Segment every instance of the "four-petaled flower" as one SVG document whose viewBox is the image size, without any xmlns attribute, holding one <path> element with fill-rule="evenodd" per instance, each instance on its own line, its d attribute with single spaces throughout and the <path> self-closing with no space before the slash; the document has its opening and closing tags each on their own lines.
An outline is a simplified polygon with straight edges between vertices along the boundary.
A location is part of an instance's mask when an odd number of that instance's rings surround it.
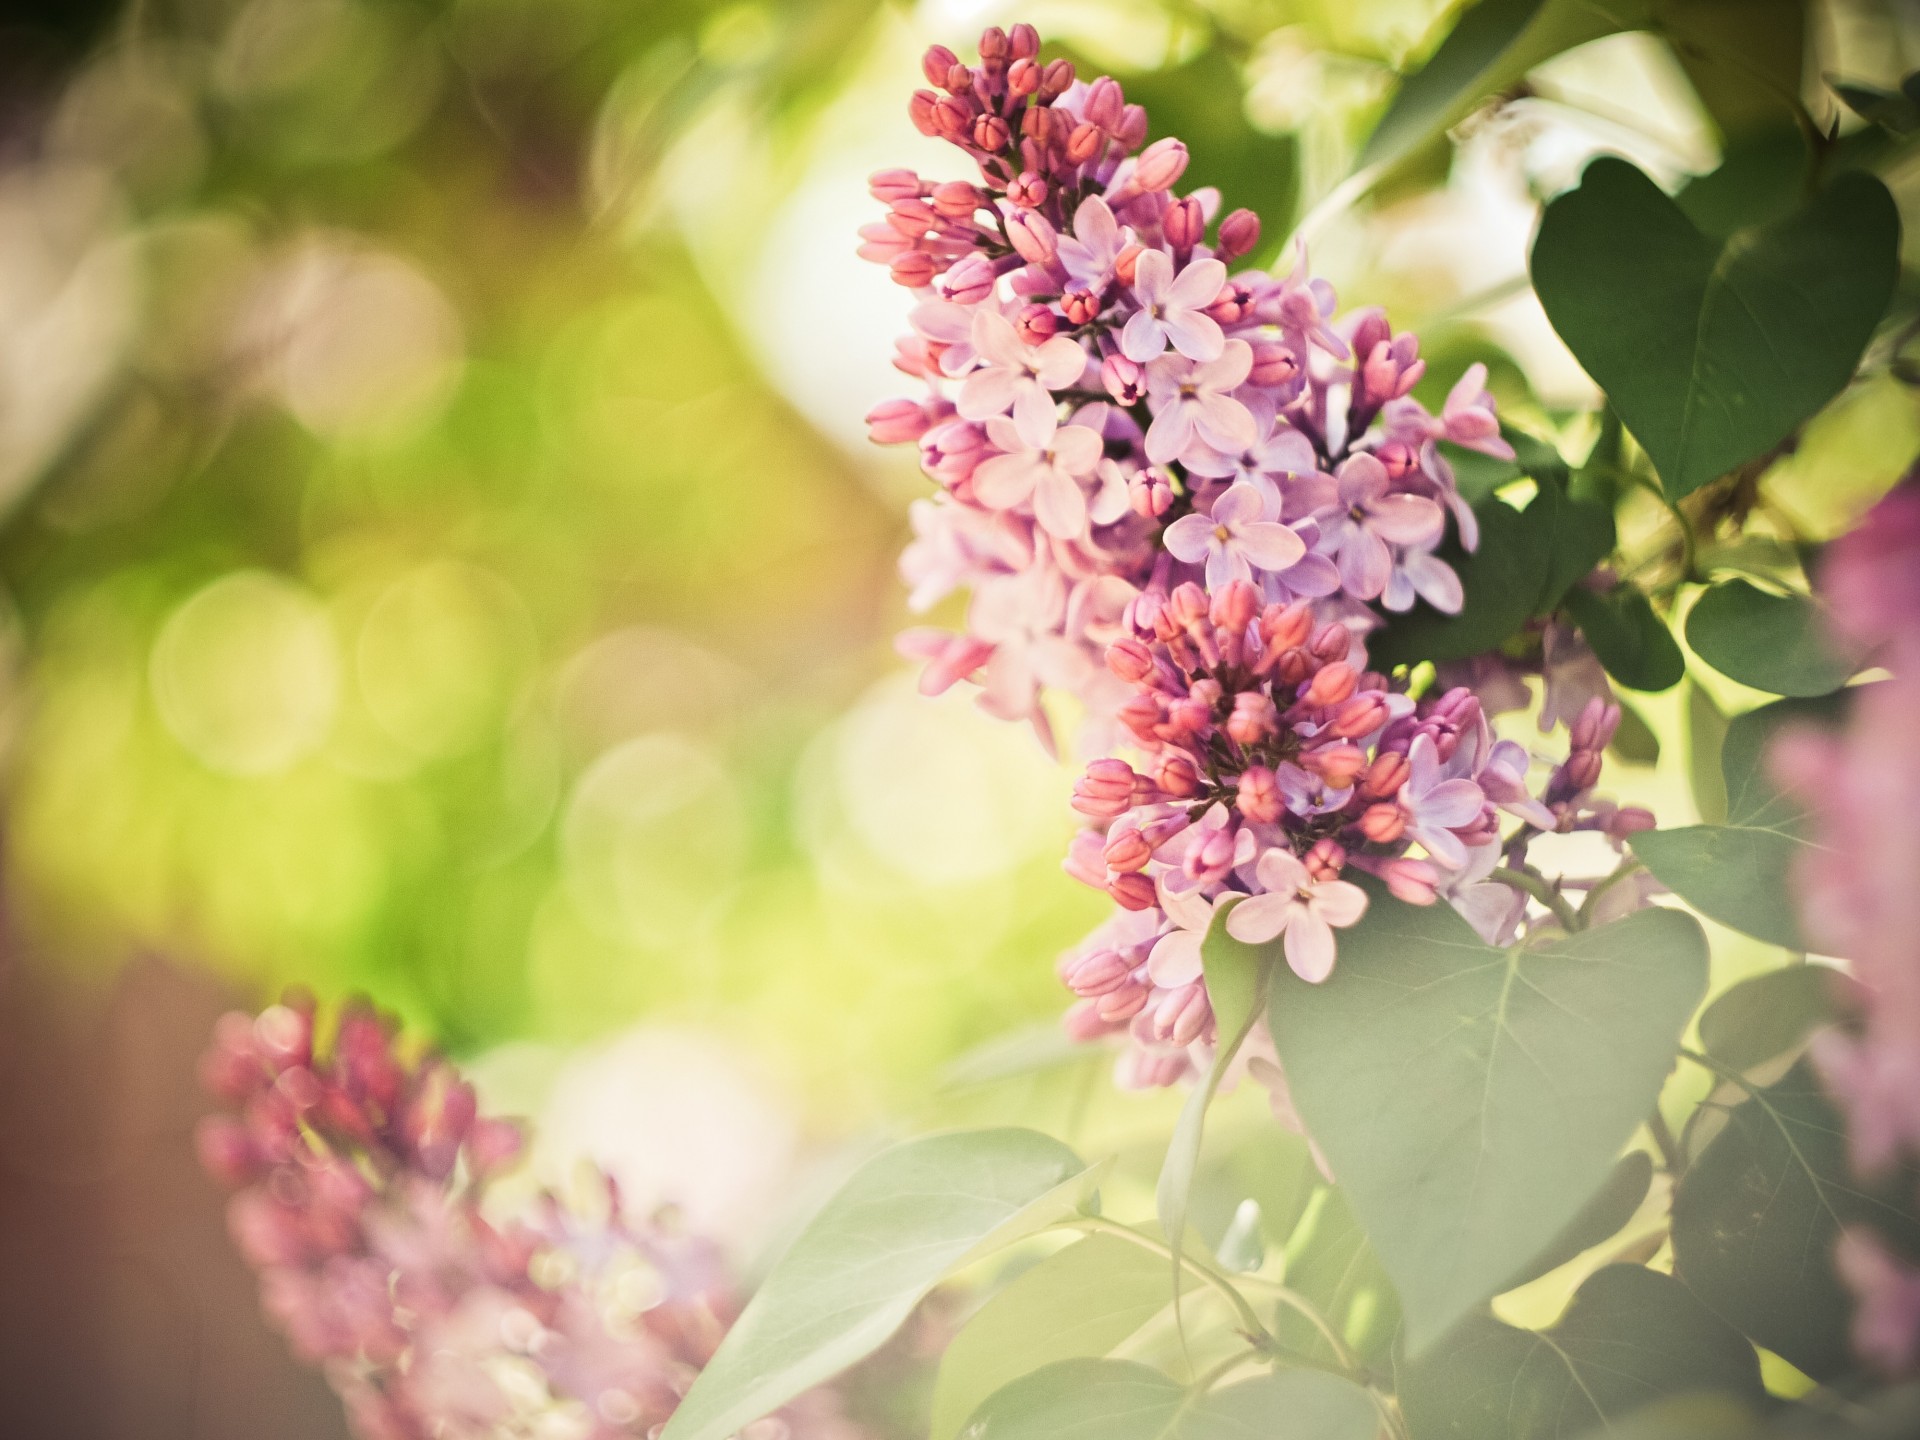
<svg viewBox="0 0 1920 1440">
<path fill-rule="evenodd" d="M 1423 846 L 1436 862 L 1451 870 L 1463 870 L 1468 860 L 1467 846 L 1453 831 L 1470 824 L 1480 815 L 1487 798 L 1475 782 L 1461 778 L 1445 779 L 1437 749 L 1430 737 L 1423 734 L 1416 737 L 1408 753 L 1410 772 L 1399 793 L 1398 800 L 1407 817 L 1406 835 Z"/>
<path fill-rule="evenodd" d="M 966 376 L 956 401 L 958 412 L 969 420 L 985 420 L 1012 410 L 1015 420 L 1030 432 L 1057 415 L 1053 392 L 1066 389 L 1081 377 L 1087 357 L 1077 341 L 1059 335 L 1035 347 L 1024 344 L 1006 316 L 984 306 L 972 317 L 971 340 L 984 365 Z"/>
<path fill-rule="evenodd" d="M 1357 599 L 1372 600 L 1385 594 L 1394 575 L 1394 557 L 1389 545 L 1429 546 L 1444 527 L 1444 513 L 1436 502 L 1425 497 L 1391 491 L 1391 478 L 1382 462 L 1369 453 L 1350 456 L 1337 470 L 1338 504 L 1321 516 L 1321 548 L 1336 558 L 1345 590 Z"/>
<path fill-rule="evenodd" d="M 1030 426 L 996 416 L 985 422 L 988 436 L 1000 453 L 980 463 L 972 478 L 974 496 L 981 504 L 995 510 L 1012 509 L 1031 498 L 1035 517 L 1047 532 L 1062 539 L 1075 539 L 1087 533 L 1089 520 L 1087 499 L 1081 481 L 1093 474 L 1102 456 L 1102 442 L 1096 431 L 1080 425 L 1056 426 L 1048 416 L 1045 424 Z"/>
<path fill-rule="evenodd" d="M 1315 880 L 1301 859 L 1284 849 L 1268 849 L 1256 863 L 1256 877 L 1264 892 L 1240 901 L 1227 913 L 1226 928 L 1231 937 L 1250 944 L 1264 943 L 1284 935 L 1283 950 L 1289 967 L 1303 979 L 1315 984 L 1328 978 L 1337 952 L 1332 930 L 1356 924 L 1368 907 L 1368 896 L 1357 886 L 1344 880 Z"/>
<path fill-rule="evenodd" d="M 1204 363 L 1176 355 L 1163 355 L 1146 365 L 1149 401 L 1155 415 L 1144 439 L 1146 455 L 1152 464 L 1165 464 L 1181 457 L 1197 443 L 1231 454 L 1251 446 L 1257 435 L 1252 415 L 1231 393 L 1246 380 L 1252 365 L 1252 349 L 1244 340 L 1229 340 L 1217 358 Z"/>
<path fill-rule="evenodd" d="M 1221 355 L 1225 340 L 1218 322 L 1202 312 L 1218 298 L 1227 278 L 1226 266 L 1216 259 L 1195 260 L 1175 277 L 1170 257 L 1158 249 L 1141 252 L 1136 262 L 1134 292 L 1141 308 L 1129 319 L 1121 334 L 1120 349 L 1128 359 L 1144 364 L 1164 353 L 1170 341 L 1175 350 L 1195 361 L 1213 361 Z"/>
<path fill-rule="evenodd" d="M 1172 523 L 1162 535 L 1168 553 L 1189 564 L 1204 564 L 1208 589 L 1216 590 L 1233 580 L 1250 580 L 1255 570 L 1275 572 L 1287 570 L 1303 558 L 1307 546 L 1291 527 L 1263 518 L 1263 498 L 1253 485 L 1243 482 L 1231 486 L 1214 501 L 1210 516 L 1193 512 Z"/>
</svg>

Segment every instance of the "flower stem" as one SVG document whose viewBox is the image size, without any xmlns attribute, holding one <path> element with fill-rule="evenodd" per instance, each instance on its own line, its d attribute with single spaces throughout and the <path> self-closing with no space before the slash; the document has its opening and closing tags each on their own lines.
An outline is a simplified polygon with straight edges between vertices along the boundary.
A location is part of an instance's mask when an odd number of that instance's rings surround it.
<svg viewBox="0 0 1920 1440">
<path fill-rule="evenodd" d="M 1582 928 L 1582 924 L 1576 912 L 1559 890 L 1531 868 L 1518 868 L 1499 866 L 1491 871 L 1489 878 L 1521 890 L 1548 908 L 1569 932 Z"/>
</svg>

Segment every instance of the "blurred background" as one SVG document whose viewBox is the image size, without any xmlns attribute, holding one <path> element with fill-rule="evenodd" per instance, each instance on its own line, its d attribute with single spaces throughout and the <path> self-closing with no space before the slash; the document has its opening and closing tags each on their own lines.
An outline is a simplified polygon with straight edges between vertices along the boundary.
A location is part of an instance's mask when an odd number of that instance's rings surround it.
<svg viewBox="0 0 1920 1440">
<path fill-rule="evenodd" d="M 587 1154 L 752 1254 L 847 1140 L 892 1125 L 1054 1107 L 1047 1123 L 1131 1132 L 1165 1118 L 1161 1103 L 1109 1100 L 1097 1063 L 1043 1069 L 1061 1000 L 1050 962 L 1105 906 L 1060 875 L 1070 773 L 959 695 L 923 700 L 889 642 L 907 617 L 894 566 L 918 480 L 908 458 L 867 448 L 861 415 L 898 385 L 887 360 L 910 298 L 852 255 L 873 168 L 961 173 L 904 115 L 922 47 L 1023 18 L 1090 72 L 1109 71 L 1194 153 L 1192 176 L 1263 212 L 1269 250 L 1343 178 L 1395 80 L 1445 32 L 1448 0 L 821 0 L 5 0 L 0 5 L 0 1197 L 0 1429 L 24 1435 L 340 1436 L 338 1406 L 265 1329 L 191 1153 L 195 1060 L 214 1015 L 302 984 L 326 1000 L 361 991 L 472 1066 L 494 1108 L 540 1118 L 533 1178 L 557 1184 Z M 1536 208 L 1598 150 L 1622 151 L 1671 184 L 1712 169 L 1752 118 L 1715 111 L 1711 63 L 1641 33 L 1594 43 L 1548 64 L 1499 107 L 1405 161 L 1361 206 L 1314 224 L 1315 262 L 1351 303 L 1384 303 L 1422 334 L 1438 389 L 1481 358 L 1510 417 L 1574 441 L 1592 393 L 1524 286 Z M 1830 533 L 1920 450 L 1913 392 L 1890 375 L 1856 388 L 1814 432 L 1776 489 L 1810 533 Z M 1890 88 L 1920 61 L 1911 6 L 1841 1 L 1767 8 L 1815 29 L 1822 70 Z M 1678 824 L 1691 802 L 1669 756 L 1619 786 Z M 1663 735 L 1683 731 L 1678 693 L 1641 706 Z M 959 1090 L 935 1081 L 968 1051 Z"/>
</svg>

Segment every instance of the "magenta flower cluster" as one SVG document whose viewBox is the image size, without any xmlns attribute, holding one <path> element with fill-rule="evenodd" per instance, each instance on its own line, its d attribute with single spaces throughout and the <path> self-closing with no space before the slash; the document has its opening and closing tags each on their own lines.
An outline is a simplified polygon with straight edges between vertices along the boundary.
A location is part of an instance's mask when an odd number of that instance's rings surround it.
<svg viewBox="0 0 1920 1440">
<path fill-rule="evenodd" d="M 202 1067 L 203 1083 L 236 1111 L 205 1120 L 197 1138 L 204 1168 L 232 1190 L 229 1225 L 241 1253 L 260 1274 L 263 1306 L 302 1360 L 323 1367 L 362 1440 L 478 1440 L 519 1435 L 594 1440 L 650 1435 L 670 1414 L 739 1311 L 720 1250 L 659 1217 L 643 1221 L 623 1213 L 617 1185 L 604 1180 L 603 1217 L 587 1221 L 548 1196 L 528 1216 L 489 1217 L 487 1182 L 517 1158 L 523 1141 L 515 1125 L 478 1115 L 474 1091 L 442 1057 L 402 1055 L 393 1028 L 363 1005 L 344 1009 L 329 1054 L 317 1053 L 313 1006 L 297 999 L 254 1016 L 224 1016 Z M 859 1432 L 840 1418 L 834 1396 L 823 1390 L 742 1432 L 750 1440 L 858 1440 Z"/>
<path fill-rule="evenodd" d="M 1114 897 L 1117 913 L 1061 962 L 1076 1036 L 1129 1035 L 1123 1082 L 1167 1085 L 1189 1074 L 1215 1039 L 1199 951 L 1214 917 L 1245 942 L 1277 941 L 1294 971 L 1318 982 L 1335 966 L 1337 931 L 1358 921 L 1369 901 L 1347 870 L 1367 871 L 1408 902 L 1453 902 L 1491 940 L 1509 940 L 1526 917 L 1527 895 L 1494 877 L 1539 832 L 1593 827 L 1617 837 L 1653 820 L 1591 798 L 1618 715 L 1601 676 L 1567 719 L 1573 751 L 1534 795 L 1527 751 L 1493 736 L 1486 712 L 1510 706 L 1511 667 L 1487 667 L 1488 689 L 1434 686 L 1422 699 L 1367 664 L 1366 633 L 1419 600 L 1450 614 L 1464 603 L 1459 577 L 1436 552 L 1450 526 L 1468 551 L 1479 536 L 1438 440 L 1510 459 L 1480 365 L 1466 372 L 1436 417 L 1410 394 L 1425 372 L 1416 341 L 1372 308 L 1337 316 L 1334 292 L 1297 256 L 1288 274 L 1228 267 L 1258 246 L 1260 221 L 1207 189 L 1177 194 L 1188 151 L 1173 137 L 1146 144 L 1147 118 L 1110 77 L 1083 84 L 1066 61 L 1040 62 L 1038 34 L 1025 25 L 984 33 L 976 66 L 933 46 L 910 111 L 918 127 L 967 153 L 978 179 L 936 183 L 897 169 L 871 179 L 887 217 L 864 228 L 862 252 L 918 297 L 895 365 L 926 384 L 922 397 L 884 402 L 867 416 L 874 441 L 915 444 L 939 494 L 913 507 L 915 538 L 901 561 L 916 610 L 969 591 L 964 631 L 910 630 L 901 640 L 931 694 L 971 679 L 990 714 L 1030 721 L 1051 744 L 1043 692 L 1070 692 L 1087 715 L 1081 745 L 1094 755 L 1073 802 L 1090 824 L 1071 850 L 1069 873 Z"/>
<path fill-rule="evenodd" d="M 1847 1118 L 1852 1157 L 1863 1174 L 1882 1175 L 1897 1159 L 1920 1160 L 1920 914 L 1920 756 L 1913 743 L 1914 715 L 1920 712 L 1920 477 L 1910 475 L 1826 553 L 1818 575 L 1838 643 L 1884 664 L 1892 678 L 1854 690 L 1849 724 L 1837 735 L 1803 731 L 1781 736 L 1769 755 L 1775 775 L 1810 807 L 1815 841 L 1799 858 L 1796 880 L 1803 929 L 1817 950 L 1851 960 L 1862 1015 L 1857 1035 L 1831 1029 L 1815 1038 L 1814 1057 Z M 1920 1256 L 1898 1256 L 1871 1230 L 1857 1227 L 1844 1234 L 1839 1269 L 1859 1300 L 1854 1329 L 1855 1349 L 1881 1369 L 1895 1375 L 1920 1373 Z"/>
</svg>

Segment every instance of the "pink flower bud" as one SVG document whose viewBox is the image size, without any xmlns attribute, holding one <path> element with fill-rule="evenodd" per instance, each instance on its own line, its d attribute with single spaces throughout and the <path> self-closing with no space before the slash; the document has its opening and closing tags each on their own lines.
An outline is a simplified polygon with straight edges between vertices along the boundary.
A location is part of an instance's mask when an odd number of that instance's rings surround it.
<svg viewBox="0 0 1920 1440">
<path fill-rule="evenodd" d="M 1405 833 L 1408 817 L 1400 805 L 1390 800 L 1370 805 L 1360 816 L 1358 827 L 1367 840 L 1380 844 L 1390 844 L 1396 841 Z"/>
<path fill-rule="evenodd" d="M 969 94 L 974 89 L 975 71 L 963 63 L 956 62 L 949 70 L 942 84 L 949 93 L 957 96 Z"/>
<path fill-rule="evenodd" d="M 923 251 L 914 250 L 905 252 L 894 259 L 889 267 L 891 278 L 898 284 L 911 289 L 919 289 L 931 284 L 936 270 L 935 260 Z"/>
<path fill-rule="evenodd" d="M 1174 497 L 1169 484 L 1161 472 L 1151 468 L 1136 473 L 1129 480 L 1129 504 L 1135 513 L 1146 519 L 1155 519 L 1165 514 L 1171 507 Z"/>
<path fill-rule="evenodd" d="M 1071 164 L 1080 165 L 1089 162 L 1106 140 L 1100 129 L 1094 123 L 1084 122 L 1075 127 L 1069 135 L 1066 146 L 1066 157 Z"/>
<path fill-rule="evenodd" d="M 1029 345 L 1038 345 L 1051 338 L 1059 329 L 1059 317 L 1046 305 L 1031 303 L 1019 310 L 1014 322 L 1016 332 L 1022 341 Z"/>
<path fill-rule="evenodd" d="M 1135 637 L 1127 636 L 1116 640 L 1106 648 L 1105 661 L 1109 670 L 1128 684 L 1138 684 L 1144 681 L 1153 673 L 1154 665 L 1152 654 L 1147 645 Z"/>
<path fill-rule="evenodd" d="M 1110 77 L 1099 77 L 1089 86 L 1081 111 L 1089 122 L 1109 132 L 1115 130 L 1120 122 L 1125 101 L 1121 85 Z"/>
<path fill-rule="evenodd" d="M 1138 829 L 1128 829 L 1110 839 L 1102 855 L 1109 869 L 1120 874 L 1142 870 L 1152 857 L 1153 847 Z"/>
<path fill-rule="evenodd" d="M 1412 448 L 1400 441 L 1388 441 L 1374 452 L 1375 456 L 1387 470 L 1390 479 L 1397 482 L 1412 472 L 1418 466 L 1418 456 Z"/>
<path fill-rule="evenodd" d="M 1337 789 L 1351 787 L 1366 765 L 1365 753 L 1352 744 L 1336 744 L 1320 746 L 1303 754 L 1300 759 L 1300 766 L 1318 775 L 1330 786 Z"/>
<path fill-rule="evenodd" d="M 509 1121 L 491 1118 L 480 1118 L 475 1120 L 466 1137 L 466 1152 L 470 1169 L 477 1175 L 485 1176 L 497 1173 L 511 1166 L 519 1157 L 524 1147 L 524 1136 L 520 1127 Z"/>
<path fill-rule="evenodd" d="M 1115 138 L 1124 152 L 1132 152 L 1144 142 L 1147 129 L 1147 116 L 1143 107 L 1135 103 L 1124 106 Z"/>
<path fill-rule="evenodd" d="M 1370 765 L 1360 786 L 1360 792 L 1364 797 L 1377 798 L 1396 795 L 1410 774 L 1410 765 L 1406 756 L 1393 752 L 1382 752 Z"/>
<path fill-rule="evenodd" d="M 1132 968 L 1119 953 L 1109 949 L 1097 951 L 1075 962 L 1068 970 L 1064 978 L 1069 988 L 1082 997 L 1096 997 L 1110 993 L 1128 982 Z"/>
<path fill-rule="evenodd" d="M 933 110 L 933 121 L 940 136 L 956 143 L 965 143 L 970 137 L 975 116 L 974 108 L 969 103 L 954 96 L 946 96 L 938 99 Z"/>
<path fill-rule="evenodd" d="M 1200 786 L 1198 773 L 1192 762 L 1181 756 L 1173 756 L 1163 763 L 1156 778 L 1157 787 L 1166 794 L 1175 798 L 1189 798 L 1198 793 Z"/>
<path fill-rule="evenodd" d="M 1327 626 L 1314 637 L 1310 646 L 1312 653 L 1323 662 L 1343 661 L 1351 649 L 1351 633 L 1344 624 L 1335 623 Z"/>
<path fill-rule="evenodd" d="M 1037 211 L 1020 210 L 1008 217 L 1006 223 L 1008 238 L 1021 258 L 1033 264 L 1050 264 L 1057 254 L 1057 236 L 1051 224 Z"/>
<path fill-rule="evenodd" d="M 919 90 L 910 97 L 908 109 L 911 122 L 919 132 L 930 137 L 939 136 L 942 132 L 937 113 L 938 98 L 931 91 Z"/>
<path fill-rule="evenodd" d="M 960 181 L 949 181 L 935 186 L 931 195 L 932 209 L 941 216 L 953 220 L 967 220 L 988 203 L 987 196 L 973 185 Z"/>
<path fill-rule="evenodd" d="M 1266 766 L 1251 766 L 1241 774 L 1237 782 L 1236 805 L 1244 817 L 1257 823 L 1276 823 L 1284 811 L 1284 803 L 1274 772 Z"/>
<path fill-rule="evenodd" d="M 921 193 L 921 181 L 913 170 L 901 168 L 890 168 L 875 172 L 869 179 L 869 192 L 874 199 L 890 205 L 900 201 L 919 197 Z"/>
<path fill-rule="evenodd" d="M 1164 192 L 1177 182 L 1188 166 L 1189 158 L 1187 147 L 1178 139 L 1167 137 L 1155 142 L 1139 155 L 1134 172 L 1134 182 L 1140 190 L 1149 193 Z"/>
<path fill-rule="evenodd" d="M 220 1183 L 235 1189 L 250 1182 L 260 1174 L 265 1162 L 243 1124 L 227 1116 L 209 1116 L 200 1121 L 195 1134 L 196 1149 L 201 1166 Z"/>
<path fill-rule="evenodd" d="M 1161 738 L 1160 731 L 1166 720 L 1165 710 L 1160 699 L 1151 693 L 1140 693 L 1131 697 L 1118 708 L 1115 716 L 1144 744 L 1152 745 Z"/>
<path fill-rule="evenodd" d="M 266 1008 L 253 1023 L 253 1037 L 260 1051 L 269 1063 L 277 1068 L 305 1066 L 312 1058 L 313 1024 L 311 1011 L 284 1003 Z"/>
<path fill-rule="evenodd" d="M 1080 1000 L 1071 1006 L 1062 1018 L 1062 1028 L 1068 1038 L 1078 1043 L 1089 1043 L 1099 1039 L 1111 1032 L 1112 1026 L 1099 1016 L 1097 1000 Z"/>
<path fill-rule="evenodd" d="M 910 242 L 918 240 L 934 227 L 938 217 L 932 206 L 917 198 L 899 200 L 891 207 L 885 223 Z"/>
<path fill-rule="evenodd" d="M 1145 394 L 1144 367 L 1118 354 L 1103 359 L 1100 374 L 1103 388 L 1119 405 L 1130 406 L 1137 403 Z"/>
<path fill-rule="evenodd" d="M 975 253 L 963 257 L 952 265 L 941 278 L 939 287 L 949 300 L 962 305 L 975 305 L 992 295 L 997 276 L 994 264 L 983 255 Z"/>
<path fill-rule="evenodd" d="M 1592 789 L 1597 783 L 1602 772 L 1603 764 L 1600 752 L 1589 750 L 1577 750 L 1570 754 L 1560 771 L 1566 782 L 1575 792 L 1582 792 Z"/>
<path fill-rule="evenodd" d="M 1198 1039 L 1212 1019 L 1212 1012 L 1204 985 L 1194 982 L 1163 997 L 1156 1009 L 1156 1028 L 1164 1038 L 1164 1042 L 1179 1047 L 1188 1046 Z"/>
<path fill-rule="evenodd" d="M 1039 89 L 1042 79 L 1042 71 L 1030 58 L 1016 59 L 1009 67 L 1007 74 L 1007 87 L 1009 95 L 1016 100 L 1032 95 Z"/>
<path fill-rule="evenodd" d="M 1221 878 L 1233 867 L 1236 847 L 1236 829 L 1230 825 L 1216 829 L 1197 831 L 1198 842 L 1188 847 L 1183 865 L 1184 872 L 1197 881 L 1208 883 Z"/>
<path fill-rule="evenodd" d="M 1260 618 L 1260 632 L 1263 643 L 1270 651 L 1278 652 L 1296 648 L 1304 644 L 1311 630 L 1313 622 L 1312 611 L 1306 603 L 1298 601 L 1286 606 L 1275 604 L 1266 607 Z"/>
<path fill-rule="evenodd" d="M 1095 1000 L 1096 1012 L 1100 1018 L 1109 1022 L 1123 1022 L 1138 1014 L 1148 1003 L 1151 993 L 1147 986 L 1132 981 L 1125 985 Z M 1125 906 L 1130 909 L 1150 908 L 1150 902 L 1146 905 Z M 1144 877 L 1131 876 L 1129 880 L 1144 880 Z M 1150 891 L 1152 883 L 1147 882 Z"/>
<path fill-rule="evenodd" d="M 1369 734 L 1386 724 L 1390 714 L 1385 698 L 1377 691 L 1357 692 L 1340 705 L 1328 729 L 1330 733 L 1344 739 L 1352 739 Z"/>
<path fill-rule="evenodd" d="M 1314 844 L 1302 859 L 1311 877 L 1319 882 L 1337 879 L 1346 865 L 1348 852 L 1332 838 L 1322 838 Z"/>
<path fill-rule="evenodd" d="M 1177 255 L 1188 255 L 1203 240 L 1205 232 L 1205 219 L 1199 201 L 1189 196 L 1172 202 L 1162 219 L 1163 233 Z"/>
<path fill-rule="evenodd" d="M 1342 660 L 1325 664 L 1299 698 L 1302 703 L 1314 708 L 1322 708 L 1340 704 L 1355 693 L 1357 676 L 1352 667 Z"/>
<path fill-rule="evenodd" d="M 1278 717 L 1273 701 L 1262 692 L 1250 691 L 1235 695 L 1233 707 L 1225 725 L 1226 732 L 1233 741 L 1244 748 L 1252 747 L 1278 731 Z"/>
<path fill-rule="evenodd" d="M 1262 387 L 1271 387 L 1289 384 L 1300 374 L 1300 363 L 1292 348 L 1278 341 L 1260 341 L 1253 345 L 1253 363 L 1249 375 L 1249 383 Z"/>
<path fill-rule="evenodd" d="M 1218 232 L 1218 257 L 1224 261 L 1230 261 L 1250 253 L 1258 244 L 1261 232 L 1261 225 L 1257 213 L 1241 207 L 1232 212 L 1222 220 Z"/>
<path fill-rule="evenodd" d="M 1094 760 L 1075 786 L 1072 802 L 1073 808 L 1093 818 L 1114 818 L 1132 806 L 1135 772 L 1123 761 L 1110 758 Z"/>
<path fill-rule="evenodd" d="M 1086 289 L 1070 289 L 1061 296 L 1061 306 L 1064 316 L 1071 325 L 1082 326 L 1092 323 L 1097 317 L 1101 308 L 1099 298 Z"/>
<path fill-rule="evenodd" d="M 944 84 L 947 75 L 954 65 L 959 63 L 957 55 L 945 46 L 936 44 L 932 46 L 924 53 L 922 63 L 923 73 L 930 84 L 938 86 Z"/>
<path fill-rule="evenodd" d="M 1009 58 L 1010 52 L 1009 38 L 1005 31 L 996 26 L 983 31 L 978 47 L 978 53 L 983 61 L 1002 62 Z"/>
<path fill-rule="evenodd" d="M 1610 741 L 1619 724 L 1621 712 L 1617 704 L 1611 704 L 1602 696 L 1596 695 L 1590 698 L 1570 728 L 1570 745 L 1577 750 L 1603 750 Z"/>
<path fill-rule="evenodd" d="M 1011 132 L 1005 120 L 996 115 L 981 115 L 972 126 L 972 137 L 975 147 L 990 154 L 996 154 L 1006 149 L 1011 141 Z"/>
<path fill-rule="evenodd" d="M 1136 283 L 1136 270 L 1137 262 L 1144 249 L 1139 243 L 1133 243 L 1126 246 L 1116 255 L 1114 266 L 1115 278 L 1123 285 L 1131 287 Z"/>
<path fill-rule="evenodd" d="M 1402 857 L 1390 860 L 1380 865 L 1377 873 L 1394 897 L 1406 903 L 1421 905 L 1433 904 L 1437 898 L 1438 872 L 1429 862 Z"/>
<path fill-rule="evenodd" d="M 1017 60 L 1030 60 L 1039 53 L 1041 41 L 1038 33 L 1033 25 L 1024 22 L 1014 25 L 1009 33 L 1008 53 Z"/>
<path fill-rule="evenodd" d="M 1049 191 L 1046 181 L 1031 169 L 1022 171 L 1009 185 L 1007 195 L 1009 201 L 1020 208 L 1029 209 L 1037 208 L 1046 201 Z"/>
<path fill-rule="evenodd" d="M 884 445 L 904 443 L 919 439 L 929 427 L 929 419 L 921 405 L 912 399 L 898 398 L 884 401 L 872 408 L 865 417 L 871 442 Z"/>
<path fill-rule="evenodd" d="M 1050 104 L 1070 89 L 1076 78 L 1075 69 L 1071 61 L 1057 58 L 1046 66 L 1040 88 L 1036 93 L 1036 100 L 1043 105 Z"/>
<path fill-rule="evenodd" d="M 1658 822 L 1653 813 L 1642 807 L 1620 807 L 1612 816 L 1607 826 L 1607 833 L 1616 838 L 1621 838 L 1655 828 Z"/>
<path fill-rule="evenodd" d="M 1251 308 L 1252 293 L 1239 283 L 1230 281 L 1221 291 L 1219 295 L 1203 312 L 1222 326 L 1229 328 L 1238 325 Z"/>
<path fill-rule="evenodd" d="M 1108 892 L 1115 901 L 1124 908 L 1131 911 L 1139 911 L 1153 908 L 1158 902 L 1154 883 L 1149 877 L 1137 872 L 1115 875 L 1108 883 Z"/>
</svg>

